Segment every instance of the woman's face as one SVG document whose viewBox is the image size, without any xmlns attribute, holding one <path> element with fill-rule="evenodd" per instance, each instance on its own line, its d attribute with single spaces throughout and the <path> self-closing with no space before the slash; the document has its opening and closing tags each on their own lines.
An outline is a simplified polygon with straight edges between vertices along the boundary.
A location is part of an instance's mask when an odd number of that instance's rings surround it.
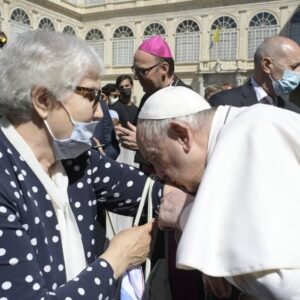
<svg viewBox="0 0 300 300">
<path fill-rule="evenodd" d="M 55 137 L 59 139 L 69 138 L 71 135 L 73 129 L 73 125 L 70 119 L 69 113 L 75 122 L 79 122 L 88 123 L 94 121 L 100 120 L 103 116 L 102 110 L 96 98 L 99 92 L 101 96 L 100 85 L 101 87 L 100 80 L 94 80 L 87 78 L 80 81 L 75 91 L 71 93 L 67 99 L 63 103 L 57 102 L 57 104 L 48 115 L 47 121 Z"/>
</svg>

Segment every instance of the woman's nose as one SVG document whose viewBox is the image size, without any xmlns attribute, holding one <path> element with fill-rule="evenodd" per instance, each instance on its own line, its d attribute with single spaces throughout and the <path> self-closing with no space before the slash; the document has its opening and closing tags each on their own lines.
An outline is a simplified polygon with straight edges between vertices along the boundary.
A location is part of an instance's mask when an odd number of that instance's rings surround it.
<svg viewBox="0 0 300 300">
<path fill-rule="evenodd" d="M 99 120 L 104 117 L 103 111 L 99 102 L 98 105 L 95 106 L 94 111 L 93 119 Z"/>
</svg>

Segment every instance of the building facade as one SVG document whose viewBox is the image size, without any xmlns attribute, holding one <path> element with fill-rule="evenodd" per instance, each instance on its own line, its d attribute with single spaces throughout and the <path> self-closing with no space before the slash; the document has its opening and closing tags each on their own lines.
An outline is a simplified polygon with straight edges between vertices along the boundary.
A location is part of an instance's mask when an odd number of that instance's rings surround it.
<svg viewBox="0 0 300 300">
<path fill-rule="evenodd" d="M 225 1 L 219 0 L 45 0 L 26 1 L 22 0 L 0 0 L 0 29 L 6 33 L 9 40 L 16 38 L 19 33 L 29 30 L 53 30 L 76 35 L 87 41 L 104 61 L 106 72 L 103 78 L 103 84 L 114 82 L 116 77 L 121 74 L 132 74 L 130 68 L 135 50 L 144 39 L 154 34 L 159 34 L 167 40 L 172 49 L 176 65 L 176 72 L 187 84 L 191 84 L 196 91 L 203 95 L 205 87 L 210 84 L 227 82 L 240 85 L 250 76 L 253 69 L 253 55 L 256 48 L 266 37 L 278 34 L 291 37 L 300 44 L 300 7 L 299 0 L 262 1 L 230 0 Z M 135 87 L 135 96 L 138 101 L 143 93 L 140 86 L 136 82 Z"/>
</svg>

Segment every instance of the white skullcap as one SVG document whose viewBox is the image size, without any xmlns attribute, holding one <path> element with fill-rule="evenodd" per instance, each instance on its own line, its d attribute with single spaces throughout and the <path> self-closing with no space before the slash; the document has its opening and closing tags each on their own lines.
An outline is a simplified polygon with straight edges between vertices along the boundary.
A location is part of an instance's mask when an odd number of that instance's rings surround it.
<svg viewBox="0 0 300 300">
<path fill-rule="evenodd" d="M 159 90 L 153 94 L 147 99 L 138 116 L 139 119 L 151 119 L 155 120 L 160 119 L 167 119 L 176 117 L 180 117 L 196 113 L 211 108 L 210 104 L 202 97 L 199 94 L 188 88 L 180 86 L 170 86 Z"/>
</svg>

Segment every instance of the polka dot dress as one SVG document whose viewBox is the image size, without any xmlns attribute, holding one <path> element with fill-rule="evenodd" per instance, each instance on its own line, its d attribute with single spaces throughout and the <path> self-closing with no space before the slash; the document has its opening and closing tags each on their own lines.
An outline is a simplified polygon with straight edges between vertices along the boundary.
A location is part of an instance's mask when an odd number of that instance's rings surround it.
<svg viewBox="0 0 300 300">
<path fill-rule="evenodd" d="M 106 157 L 101 156 L 98 151 L 91 150 L 74 160 L 63 161 L 69 180 L 68 192 L 70 204 L 77 222 L 81 235 L 88 267 L 67 283 L 59 228 L 51 200 L 45 189 L 20 155 L 0 131 L 0 300 L 37 299 L 61 299 L 66 300 L 89 299 L 114 299 L 115 281 L 112 268 L 106 261 L 98 258 L 102 254 L 104 231 L 98 221 L 99 217 L 105 209 L 130 216 L 135 214 L 146 178 L 143 173 L 129 166 L 120 164 Z M 155 183 L 153 190 L 154 206 L 157 210 L 162 192 L 162 187 L 161 183 Z"/>
</svg>

